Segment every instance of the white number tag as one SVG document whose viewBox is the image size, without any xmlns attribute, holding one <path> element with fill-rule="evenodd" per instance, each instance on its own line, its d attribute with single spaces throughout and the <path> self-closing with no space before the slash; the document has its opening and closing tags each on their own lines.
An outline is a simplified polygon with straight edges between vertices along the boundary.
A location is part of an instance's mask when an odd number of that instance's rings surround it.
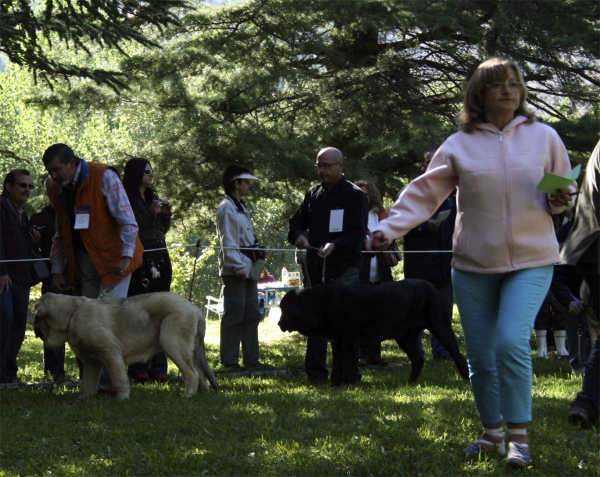
<svg viewBox="0 0 600 477">
<path fill-rule="evenodd" d="M 89 228 L 90 220 L 91 206 L 76 206 L 74 230 L 86 230 Z"/>
<path fill-rule="evenodd" d="M 330 217 L 329 232 L 331 233 L 338 232 L 342 232 L 343 228 L 343 223 L 344 209 L 338 209 L 330 211 Z"/>
</svg>

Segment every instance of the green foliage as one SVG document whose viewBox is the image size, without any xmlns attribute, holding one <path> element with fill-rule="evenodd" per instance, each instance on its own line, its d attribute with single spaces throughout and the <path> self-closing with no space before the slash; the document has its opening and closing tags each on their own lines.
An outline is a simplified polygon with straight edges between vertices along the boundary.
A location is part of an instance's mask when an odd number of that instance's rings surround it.
<svg viewBox="0 0 600 477">
<path fill-rule="evenodd" d="M 455 129 L 453 118 L 459 110 L 463 82 L 481 60 L 494 55 L 513 57 L 523 67 L 531 106 L 560 132 L 574 162 L 585 162 L 598 139 L 600 77 L 597 48 L 599 4 L 590 0 L 519 1 L 423 0 L 252 0 L 221 8 L 195 0 L 182 10 L 173 10 L 174 2 L 144 2 L 177 14 L 177 21 L 162 32 L 129 19 L 123 27 L 139 26 L 147 41 L 118 41 L 124 56 L 102 37 L 84 44 L 91 56 L 79 52 L 60 37 L 41 52 L 59 64 L 121 72 L 128 89 L 119 93 L 85 79 L 71 78 L 70 84 L 55 83 L 53 92 L 33 83 L 26 69 L 12 63 L 0 77 L 0 140 L 0 174 L 20 165 L 31 169 L 39 186 L 44 175 L 40 158 L 46 147 L 55 142 L 68 142 L 79 156 L 122 168 L 129 155 L 145 157 L 155 166 L 159 195 L 174 202 L 173 229 L 168 238 L 170 243 L 216 245 L 214 215 L 222 195 L 221 175 L 226 166 L 235 163 L 247 165 L 262 181 L 251 197 L 251 211 L 260 241 L 269 247 L 286 248 L 287 221 L 299 205 L 306 189 L 318 180 L 313 165 L 317 150 L 329 144 L 341 148 L 346 158 L 344 170 L 349 180 L 374 179 L 388 204 L 409 180 L 418 174 L 423 151 L 440 144 Z M 220 287 L 215 256 L 204 250 L 198 260 L 192 293 L 194 303 L 203 303 L 205 294 L 216 294 Z M 174 290 L 188 297 L 195 249 L 189 248 L 174 252 L 175 271 Z M 276 252 L 269 257 L 270 271 L 277 274 L 283 265 L 295 266 L 291 252 Z M 39 187 L 29 205 L 30 211 L 46 203 Z M 2 2 L 10 11 L 29 2 Z M 56 3 L 55 13 L 73 1 Z M 87 30 L 83 29 L 78 41 L 84 42 Z M 73 28 L 83 19 L 73 18 Z"/>
<path fill-rule="evenodd" d="M 126 72 L 128 89 L 122 95 L 75 80 L 71 89 L 56 88 L 56 94 L 42 95 L 36 103 L 84 121 L 93 110 L 104 110 L 119 127 L 133 127 L 137 150 L 162 168 L 166 179 L 161 191 L 187 210 L 201 203 L 209 213 L 200 220 L 205 228 L 218 201 L 221 171 L 232 162 L 246 165 L 270 184 L 268 196 L 287 199 L 293 193 L 305 190 L 316 177 L 311 167 L 316 151 L 326 145 L 337 145 L 346 155 L 348 177 L 374 179 L 385 196 L 393 198 L 408 178 L 416 176 L 423 151 L 439 144 L 454 130 L 453 118 L 459 109 L 463 81 L 482 59 L 495 55 L 514 57 L 523 67 L 530 92 L 529 100 L 542 116 L 559 119 L 563 131 L 577 132 L 565 136 L 566 147 L 584 157 L 598 138 L 597 127 L 578 128 L 578 118 L 597 108 L 600 77 L 597 65 L 598 3 L 586 0 L 520 1 L 439 0 L 434 2 L 387 0 L 326 1 L 312 0 L 253 0 L 218 9 L 195 1 L 180 15 L 180 23 L 150 37 L 163 47 L 159 50 L 129 43 L 126 58 L 98 53 L 90 62 Z M 57 44 L 54 52 L 69 62 L 72 55 Z M 70 142 L 75 144 L 80 135 L 73 135 Z"/>
<path fill-rule="evenodd" d="M 148 27 L 160 29 L 177 22 L 178 9 L 184 8 L 187 2 L 179 0 L 129 0 L 116 2 L 112 0 L 48 0 L 44 2 L 30 2 L 18 0 L 1 0 L 0 5 L 0 52 L 6 54 L 11 62 L 25 67 L 41 78 L 48 86 L 55 77 L 84 77 L 117 90 L 124 87 L 123 72 L 57 60 L 49 51 L 57 44 L 82 52 L 90 57 L 93 53 L 92 44 L 124 53 L 123 44 L 130 41 L 143 45 L 158 46 L 149 36 Z"/>
</svg>

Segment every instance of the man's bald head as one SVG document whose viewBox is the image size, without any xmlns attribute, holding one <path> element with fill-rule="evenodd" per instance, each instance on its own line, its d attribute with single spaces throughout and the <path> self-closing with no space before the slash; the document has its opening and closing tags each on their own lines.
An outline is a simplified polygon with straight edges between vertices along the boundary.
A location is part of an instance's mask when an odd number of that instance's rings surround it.
<svg viewBox="0 0 600 477">
<path fill-rule="evenodd" d="M 342 152 L 338 149 L 333 147 L 327 147 L 320 150 L 317 155 L 317 160 L 321 159 L 330 163 L 338 163 L 343 162 L 343 156 Z"/>
<path fill-rule="evenodd" d="M 316 166 L 317 167 L 319 176 L 324 186 L 328 189 L 334 185 L 342 178 L 343 156 L 340 150 L 332 147 L 326 147 L 328 148 L 321 149 L 317 155 Z"/>
</svg>

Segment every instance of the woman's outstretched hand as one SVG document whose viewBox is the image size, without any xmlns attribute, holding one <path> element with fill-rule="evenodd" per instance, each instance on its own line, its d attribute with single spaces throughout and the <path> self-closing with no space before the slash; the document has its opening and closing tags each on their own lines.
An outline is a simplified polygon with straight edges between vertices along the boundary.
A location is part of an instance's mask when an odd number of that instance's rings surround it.
<svg viewBox="0 0 600 477">
<path fill-rule="evenodd" d="M 374 231 L 366 241 L 366 250 L 388 250 L 391 244 L 389 240 L 384 236 L 382 232 L 378 231 Z"/>
</svg>

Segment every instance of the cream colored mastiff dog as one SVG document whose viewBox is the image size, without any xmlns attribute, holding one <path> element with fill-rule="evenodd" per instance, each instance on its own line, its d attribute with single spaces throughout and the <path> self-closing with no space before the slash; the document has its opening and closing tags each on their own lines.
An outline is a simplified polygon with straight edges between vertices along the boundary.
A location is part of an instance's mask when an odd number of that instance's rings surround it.
<svg viewBox="0 0 600 477">
<path fill-rule="evenodd" d="M 55 348 L 63 345 L 67 342 L 77 357 L 83 360 L 84 364 L 81 388 L 81 397 L 86 398 L 96 393 L 102 365 L 107 369 L 118 398 L 125 399 L 129 397 L 130 385 L 126 370 L 126 364 L 147 361 L 162 348 L 181 371 L 185 382 L 185 396 L 195 396 L 199 385 L 202 391 L 208 391 L 207 379 L 213 388 L 217 389 L 215 377 L 206 360 L 204 341 L 206 323 L 201 310 L 186 299 L 169 292 L 144 294 L 125 299 L 110 298 L 92 299 L 47 293 L 37 301 L 34 325 L 35 335 L 43 340 L 46 347 Z"/>
</svg>

